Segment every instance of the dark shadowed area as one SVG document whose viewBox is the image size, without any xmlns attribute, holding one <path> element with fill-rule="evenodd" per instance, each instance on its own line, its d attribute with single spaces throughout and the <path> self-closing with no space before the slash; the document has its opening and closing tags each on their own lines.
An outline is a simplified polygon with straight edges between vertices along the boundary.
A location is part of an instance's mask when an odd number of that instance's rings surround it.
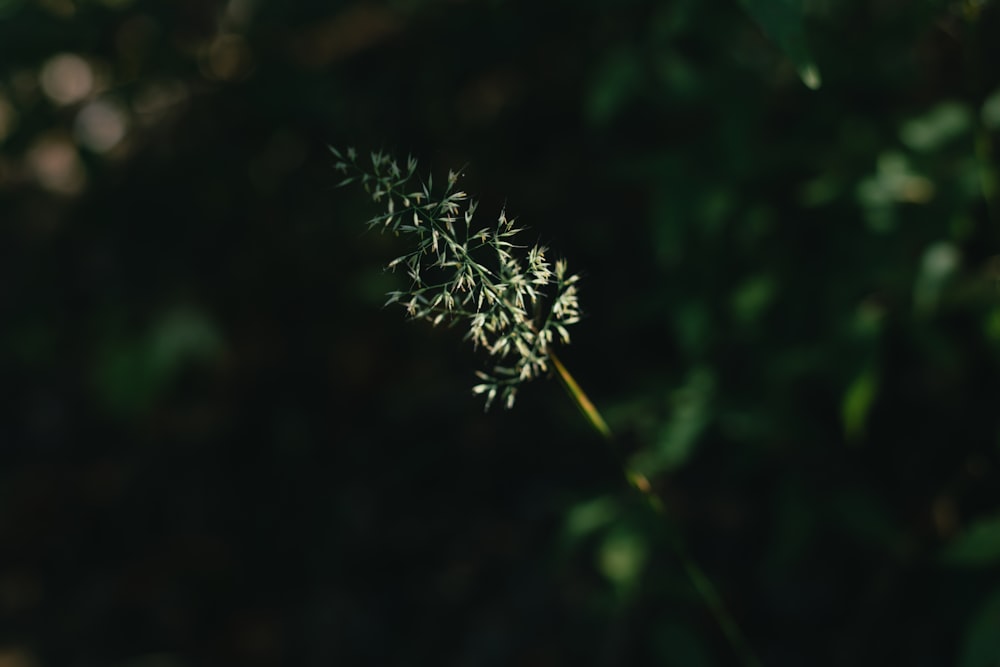
<svg viewBox="0 0 1000 667">
<path fill-rule="evenodd" d="M 733 649 L 670 546 L 680 533 L 765 667 L 996 666 L 1000 658 L 1000 103 L 1000 8 L 992 0 L 336 0 L 0 0 L 0 667 L 149 667 L 386 665 L 483 666 L 751 665 Z M 512 410 L 490 409 L 470 390 L 487 360 L 454 330 L 412 321 L 384 295 L 407 286 L 405 271 L 384 271 L 408 240 L 364 226 L 380 210 L 359 187 L 340 188 L 329 145 L 416 157 L 423 176 L 459 170 L 486 226 L 504 209 L 579 274 L 583 318 L 559 354 L 616 433 L 617 454 L 595 433 L 554 376 L 526 385 Z M 650 480 L 667 513 L 657 516 L 622 478 L 621 457 Z"/>
</svg>

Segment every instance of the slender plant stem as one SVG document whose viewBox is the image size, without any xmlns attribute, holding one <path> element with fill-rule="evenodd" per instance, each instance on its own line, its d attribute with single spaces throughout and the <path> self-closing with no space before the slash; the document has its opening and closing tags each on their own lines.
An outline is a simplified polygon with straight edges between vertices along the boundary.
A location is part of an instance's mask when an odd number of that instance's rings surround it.
<svg viewBox="0 0 1000 667">
<path fill-rule="evenodd" d="M 548 356 L 555 366 L 561 380 L 575 402 L 594 429 L 610 442 L 614 442 L 613 434 L 601 415 L 553 350 L 549 349 Z"/>
<path fill-rule="evenodd" d="M 746 667 L 760 667 L 760 663 L 740 628 L 725 605 L 716 588 L 691 554 L 684 539 L 676 526 L 671 526 L 669 541 L 687 576 L 720 627 L 731 647 Z M 592 402 L 554 351 L 549 350 L 548 354 L 564 386 L 590 425 L 612 446 L 616 446 L 614 434 Z M 666 507 L 661 498 L 653 489 L 647 477 L 631 468 L 616 449 L 621 466 L 629 485 L 643 495 L 650 507 L 663 518 L 670 520 Z"/>
</svg>

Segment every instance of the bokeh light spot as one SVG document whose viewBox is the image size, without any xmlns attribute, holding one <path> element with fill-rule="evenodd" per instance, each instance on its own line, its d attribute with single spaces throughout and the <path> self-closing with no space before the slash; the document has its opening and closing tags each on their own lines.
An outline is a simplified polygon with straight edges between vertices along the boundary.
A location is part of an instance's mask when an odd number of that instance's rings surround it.
<svg viewBox="0 0 1000 667">
<path fill-rule="evenodd" d="M 126 135 L 129 122 L 128 114 L 120 105 L 109 99 L 99 99 L 87 104 L 76 117 L 74 125 L 74 133 L 77 140 L 83 146 L 100 153 L 107 152 L 119 144 Z"/>
<path fill-rule="evenodd" d="M 93 69 L 87 61 L 75 54 L 59 54 L 50 59 L 43 65 L 40 76 L 40 81 L 43 91 L 50 99 L 58 104 L 67 105 L 81 101 L 93 92 L 95 85 L 95 77 Z"/>
<path fill-rule="evenodd" d="M 82 191 L 86 181 L 86 173 L 75 146 L 67 137 L 44 137 L 35 143 L 27 153 L 27 164 L 32 174 L 40 186 L 54 193 L 66 195 L 75 195 Z"/>
</svg>

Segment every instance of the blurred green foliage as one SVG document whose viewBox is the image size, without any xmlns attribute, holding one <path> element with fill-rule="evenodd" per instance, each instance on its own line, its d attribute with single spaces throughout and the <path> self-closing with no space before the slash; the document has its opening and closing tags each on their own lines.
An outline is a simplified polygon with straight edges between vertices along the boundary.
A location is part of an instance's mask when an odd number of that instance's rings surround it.
<svg viewBox="0 0 1000 667">
<path fill-rule="evenodd" d="M 1000 9 L 990 0 L 901 2 L 753 0 L 723 4 L 680 0 L 589 1 L 295 0 L 0 0 L 0 369 L 4 382 L 0 443 L 0 660 L 15 664 L 349 664 L 726 665 L 736 661 L 669 548 L 670 529 L 683 532 L 765 665 L 991 665 L 998 661 L 1000 398 L 1000 224 L 996 143 L 1000 125 Z M 580 297 L 587 316 L 561 356 L 616 430 L 629 460 L 650 476 L 672 519 L 664 523 L 628 492 L 616 463 L 553 381 L 530 387 L 512 413 L 484 413 L 468 389 L 478 362 L 455 333 L 429 331 L 380 306 L 400 277 L 379 269 L 399 252 L 396 238 L 363 232 L 370 211 L 362 194 L 336 189 L 327 144 L 414 154 L 437 173 L 466 165 L 463 188 L 480 197 L 486 219 L 505 208 L 584 274 Z"/>
</svg>

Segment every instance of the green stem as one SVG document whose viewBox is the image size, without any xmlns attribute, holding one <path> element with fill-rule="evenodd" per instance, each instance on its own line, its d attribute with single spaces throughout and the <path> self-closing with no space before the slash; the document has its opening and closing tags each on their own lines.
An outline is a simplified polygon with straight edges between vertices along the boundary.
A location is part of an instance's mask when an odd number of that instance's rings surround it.
<svg viewBox="0 0 1000 667">
<path fill-rule="evenodd" d="M 554 351 L 549 350 L 549 357 L 553 363 L 564 385 L 577 405 L 594 429 L 610 442 L 614 442 L 613 434 L 601 415 L 582 389 L 569 372 Z"/>
<path fill-rule="evenodd" d="M 730 645 L 746 667 L 759 667 L 760 663 L 738 625 L 725 605 L 716 588 L 691 554 L 680 532 L 675 528 L 669 531 L 671 546 L 692 584 L 715 619 Z M 556 354 L 550 350 L 548 354 L 565 388 L 591 426 L 611 445 L 615 444 L 614 435 L 597 409 Z M 621 459 L 621 466 L 629 485 L 643 495 L 649 505 L 656 513 L 669 520 L 669 516 L 662 500 L 653 489 L 647 477 L 641 473 L 632 469 L 625 460 Z"/>
</svg>

